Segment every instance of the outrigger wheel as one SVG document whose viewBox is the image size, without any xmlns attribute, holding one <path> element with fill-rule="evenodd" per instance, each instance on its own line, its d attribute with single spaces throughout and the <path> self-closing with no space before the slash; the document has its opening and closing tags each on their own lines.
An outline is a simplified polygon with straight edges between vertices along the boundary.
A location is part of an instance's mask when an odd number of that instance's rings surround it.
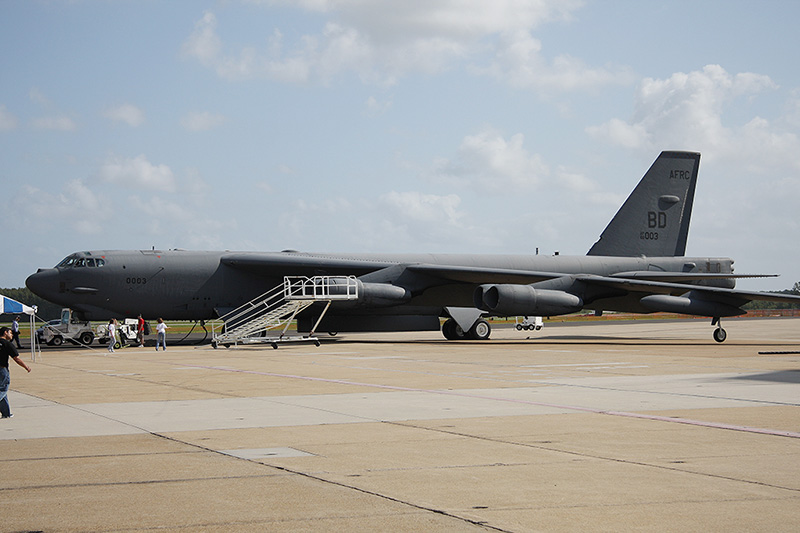
<svg viewBox="0 0 800 533">
<path fill-rule="evenodd" d="M 727 332 L 721 327 L 721 321 L 720 317 L 714 317 L 712 320 L 712 326 L 716 325 L 717 327 L 713 333 L 713 337 L 716 342 L 721 343 L 725 341 L 727 337 Z"/>
</svg>

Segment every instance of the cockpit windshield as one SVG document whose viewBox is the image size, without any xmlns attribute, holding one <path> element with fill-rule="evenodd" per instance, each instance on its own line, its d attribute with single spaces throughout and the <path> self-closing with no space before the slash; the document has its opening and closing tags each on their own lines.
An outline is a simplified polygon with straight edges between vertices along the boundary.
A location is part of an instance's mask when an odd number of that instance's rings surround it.
<svg viewBox="0 0 800 533">
<path fill-rule="evenodd" d="M 101 267 L 105 265 L 105 260 L 101 258 L 84 257 L 78 254 L 72 254 L 56 265 L 56 268 L 88 267 Z"/>
</svg>

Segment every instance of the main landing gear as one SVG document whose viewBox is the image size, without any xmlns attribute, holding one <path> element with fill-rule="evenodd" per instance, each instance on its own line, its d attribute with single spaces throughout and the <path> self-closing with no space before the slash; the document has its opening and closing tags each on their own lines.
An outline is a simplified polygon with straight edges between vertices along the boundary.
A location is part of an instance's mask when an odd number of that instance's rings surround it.
<svg viewBox="0 0 800 533">
<path fill-rule="evenodd" d="M 476 321 L 468 331 L 464 331 L 453 318 L 446 320 L 442 327 L 442 332 L 446 339 L 451 340 L 488 340 L 491 333 L 491 327 L 487 321 L 482 318 Z"/>
<path fill-rule="evenodd" d="M 711 324 L 713 326 L 717 326 L 713 333 L 713 337 L 716 342 L 721 343 L 725 341 L 727 337 L 727 332 L 721 327 L 721 321 L 720 317 L 713 317 Z"/>
</svg>

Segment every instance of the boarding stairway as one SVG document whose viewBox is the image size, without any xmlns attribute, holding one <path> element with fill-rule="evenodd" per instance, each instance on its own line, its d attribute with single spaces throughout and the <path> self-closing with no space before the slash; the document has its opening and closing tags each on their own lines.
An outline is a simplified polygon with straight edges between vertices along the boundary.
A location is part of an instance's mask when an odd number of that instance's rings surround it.
<svg viewBox="0 0 800 533">
<path fill-rule="evenodd" d="M 212 326 L 212 346 L 216 348 L 221 345 L 227 347 L 233 345 L 266 343 L 277 349 L 279 343 L 303 341 L 313 342 L 319 347 L 319 340 L 313 335 L 333 301 L 344 300 L 354 300 L 358 298 L 358 285 L 355 276 L 316 276 L 310 277 L 286 276 L 282 284 L 221 317 Z M 317 302 L 327 302 L 324 309 L 308 335 L 287 335 L 288 328 L 300 312 Z M 280 334 L 269 334 L 280 329 Z"/>
</svg>

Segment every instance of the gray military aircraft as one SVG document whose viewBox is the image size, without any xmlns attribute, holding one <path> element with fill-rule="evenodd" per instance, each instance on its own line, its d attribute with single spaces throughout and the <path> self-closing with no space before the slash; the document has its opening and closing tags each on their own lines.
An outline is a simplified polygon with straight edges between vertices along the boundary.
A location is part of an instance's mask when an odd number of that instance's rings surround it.
<svg viewBox="0 0 800 533">
<path fill-rule="evenodd" d="M 275 252 L 186 251 L 182 250 L 85 251 L 71 254 L 54 268 L 38 270 L 25 283 L 38 296 L 72 309 L 88 321 L 135 315 L 172 320 L 205 320 L 217 318 L 282 283 L 284 276 L 357 276 L 358 300 L 333 303 L 315 329 L 328 332 L 438 330 L 443 317 L 442 332 L 447 339 L 489 339 L 490 327 L 484 317 L 527 315 L 556 316 L 584 310 L 644 313 L 665 312 L 711 317 L 715 341 L 722 342 L 727 338 L 719 319 L 744 314 L 743 305 L 752 300 L 800 302 L 799 296 L 735 290 L 735 278 L 750 277 L 734 274 L 732 258 L 684 257 L 700 159 L 699 152 L 663 151 L 585 256 L 410 254 L 326 254 L 291 251 Z M 299 332 L 310 332 L 323 312 L 321 305 L 313 305 L 297 316 Z"/>
</svg>

